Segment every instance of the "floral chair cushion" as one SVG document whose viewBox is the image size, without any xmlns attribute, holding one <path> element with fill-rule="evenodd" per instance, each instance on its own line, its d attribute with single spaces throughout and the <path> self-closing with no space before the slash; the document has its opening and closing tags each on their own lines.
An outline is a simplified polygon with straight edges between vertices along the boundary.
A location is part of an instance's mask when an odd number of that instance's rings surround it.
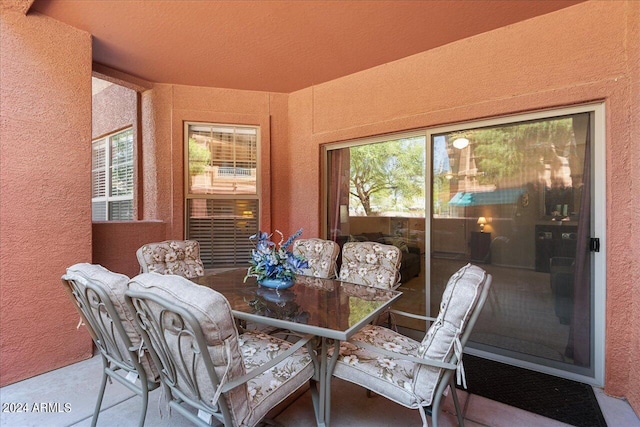
<svg viewBox="0 0 640 427">
<path fill-rule="evenodd" d="M 422 400 L 414 392 L 414 377 L 415 363 L 404 360 L 391 358 L 357 346 L 360 341 L 396 353 L 415 356 L 420 343 L 389 329 L 373 325 L 368 325 L 354 335 L 350 341 L 341 343 L 340 352 L 333 375 L 362 386 L 377 393 L 381 394 L 400 404 L 410 408 L 417 408 Z M 329 349 L 331 355 L 334 349 Z"/>
<path fill-rule="evenodd" d="M 301 348 L 290 357 L 271 369 L 264 372 L 248 382 L 248 391 L 252 413 L 246 423 L 248 425 L 253 425 L 259 422 L 267 413 L 271 409 L 299 387 L 301 380 L 308 381 L 314 373 L 313 365 L 307 351 Z M 291 343 L 268 334 L 252 332 L 246 332 L 239 337 L 240 348 L 246 370 L 250 371 L 266 363 L 291 347 Z"/>
<path fill-rule="evenodd" d="M 179 276 L 162 276 L 153 273 L 138 275 L 129 282 L 129 289 L 148 292 L 162 297 L 191 312 L 200 324 L 217 377 L 221 382 L 230 381 L 273 358 L 288 348 L 291 344 L 269 335 L 248 332 L 239 337 L 229 303 L 223 295 L 207 287 L 197 285 Z M 274 405 L 311 378 L 313 374 L 313 364 L 305 349 L 300 349 L 291 357 L 251 380 L 225 393 L 235 425 L 252 426 L 258 423 Z M 170 333 L 164 333 L 175 360 L 181 360 L 180 355 L 186 354 L 190 357 L 197 353 L 197 347 L 188 336 L 172 337 Z M 196 363 L 195 376 L 201 400 L 210 404 L 216 393 L 203 363 Z M 192 400 L 199 400 L 195 393 L 190 393 L 188 385 L 179 381 L 187 375 L 175 375 L 173 379 Z"/>
<path fill-rule="evenodd" d="M 436 388 L 443 373 L 442 369 L 398 359 L 391 358 L 369 349 L 359 347 L 357 343 L 363 343 L 395 353 L 444 362 L 450 361 L 454 352 L 461 361 L 462 347 L 460 339 L 473 310 L 477 308 L 477 304 L 486 282 L 486 273 L 481 268 L 469 264 L 463 267 L 451 277 L 444 291 L 439 315 L 426 333 L 425 337 L 420 343 L 389 329 L 380 326 L 368 325 L 354 335 L 350 341 L 341 344 L 339 358 L 334 372 L 335 376 L 363 386 L 403 405 L 412 408 L 430 405 L 433 401 Z"/>
<path fill-rule="evenodd" d="M 331 278 L 335 276 L 336 262 L 340 249 L 338 244 L 332 241 L 313 238 L 311 239 L 300 239 L 295 241 L 293 252 L 296 255 L 300 255 L 304 256 L 308 263 L 309 267 L 302 270 L 301 274 L 303 275 L 324 278 Z"/>
<path fill-rule="evenodd" d="M 112 272 L 100 265 L 85 263 L 79 263 L 71 266 L 67 270 L 67 274 L 71 279 L 75 280 L 84 285 L 87 280 L 100 287 L 109 297 L 118 315 L 126 333 L 133 346 L 139 347 L 142 340 L 137 328 L 134 317 L 125 302 L 124 295 L 129 279 L 126 275 Z M 148 353 L 145 352 L 140 355 L 139 360 L 145 371 L 148 379 L 155 382 L 159 379 L 159 374 Z M 124 357 L 129 358 L 129 353 L 123 341 L 120 340 L 116 341 L 121 353 Z M 97 317 L 102 314 L 94 313 Z"/>
<path fill-rule="evenodd" d="M 173 274 L 182 276 L 188 278 L 193 278 L 204 275 L 204 267 L 200 257 L 200 247 L 198 241 L 188 240 L 182 241 L 172 240 L 162 242 L 146 244 L 137 250 L 136 254 L 143 273 L 154 272 L 161 274 Z"/>
<path fill-rule="evenodd" d="M 402 255 L 400 249 L 394 246 L 371 242 L 349 242 L 344 244 L 342 251 L 342 264 L 339 276 L 340 280 L 379 288 L 390 289 L 394 288 L 398 284 L 399 278 L 399 271 Z"/>
<path fill-rule="evenodd" d="M 459 360 L 462 356 L 462 345 L 460 341 L 460 337 L 464 331 L 468 320 L 476 306 L 486 282 L 486 274 L 484 270 L 476 266 L 467 264 L 451 276 L 444 290 L 439 313 L 436 319 L 427 332 L 417 352 L 418 356 L 441 361 L 449 360 L 455 352 Z M 433 396 L 437 382 L 443 373 L 443 369 L 422 365 L 417 368 L 416 375 L 416 393 L 429 401 Z"/>
</svg>

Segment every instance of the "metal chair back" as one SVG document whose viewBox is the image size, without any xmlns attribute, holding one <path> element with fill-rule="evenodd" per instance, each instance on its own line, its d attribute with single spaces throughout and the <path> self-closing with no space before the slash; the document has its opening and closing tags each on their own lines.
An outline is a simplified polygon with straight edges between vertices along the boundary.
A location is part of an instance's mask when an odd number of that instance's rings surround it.
<svg viewBox="0 0 640 427">
<path fill-rule="evenodd" d="M 108 378 L 114 379 L 142 397 L 142 409 L 138 425 L 143 427 L 146 416 L 149 391 L 158 387 L 159 383 L 148 377 L 146 370 L 139 360 L 138 351 L 144 350 L 133 345 L 114 306 L 113 302 L 105 290 L 98 284 L 77 275 L 65 274 L 62 278 L 62 282 L 66 290 L 72 299 L 102 358 L 103 368 L 101 385 L 92 420 L 92 427 L 96 425 L 105 391 Z"/>
<path fill-rule="evenodd" d="M 220 369 L 220 362 L 216 368 L 210 356 L 209 349 L 201 327 L 194 315 L 185 309 L 157 295 L 129 290 L 126 294 L 127 301 L 134 312 L 141 328 L 144 341 L 153 349 L 152 356 L 157 365 L 161 367 L 161 376 L 163 383 L 171 390 L 167 400 L 170 406 L 197 425 L 209 425 L 182 405 L 183 402 L 198 410 L 200 417 L 211 415 L 225 425 L 234 425 L 226 395 L 221 393 L 221 382 L 216 371 Z M 229 355 L 220 354 L 221 360 Z M 203 388 L 209 388 L 208 392 Z"/>
</svg>

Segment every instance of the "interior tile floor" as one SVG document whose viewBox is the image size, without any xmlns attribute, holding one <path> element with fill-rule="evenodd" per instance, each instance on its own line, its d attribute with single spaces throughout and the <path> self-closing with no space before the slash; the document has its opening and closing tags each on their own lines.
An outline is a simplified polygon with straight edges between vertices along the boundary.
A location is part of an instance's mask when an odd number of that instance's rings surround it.
<svg viewBox="0 0 640 427">
<path fill-rule="evenodd" d="M 542 365 L 572 372 L 579 372 L 580 368 L 570 356 L 569 348 L 573 349 L 570 339 L 570 323 L 561 321 L 557 314 L 558 306 L 563 307 L 552 289 L 550 273 L 540 272 L 530 269 L 500 266 L 493 264 L 478 264 L 494 277 L 490 294 L 471 335 L 468 347 L 477 349 L 479 345 L 497 355 L 519 359 L 524 355 L 526 360 Z M 420 275 L 404 282 L 399 289 L 404 295 L 393 305 L 396 309 L 418 314 L 426 314 L 425 286 L 428 281 L 432 287 L 430 312 L 434 315 L 438 313 L 442 293 L 448 280 L 454 272 L 467 263 L 468 259 L 455 259 L 433 258 L 431 262 L 429 279 L 425 279 L 426 269 L 423 264 Z M 398 317 L 397 322 L 399 326 L 422 331 L 411 338 L 420 340 L 424 336 L 425 324 L 421 321 Z"/>
<path fill-rule="evenodd" d="M 7 386 L 0 389 L 0 400 L 2 407 L 0 414 L 0 425 L 8 427 L 46 427 L 68 426 L 81 427 L 90 426 L 100 381 L 102 361 L 98 355 L 90 359 Z M 381 397 L 367 397 L 365 390 L 352 384 L 335 379 L 332 386 L 331 426 L 390 426 L 421 426 L 421 420 L 418 411 L 408 409 Z M 466 426 L 512 427 L 516 426 L 539 427 L 565 426 L 566 424 L 477 396 L 460 393 Z M 125 387 L 115 382 L 107 385 L 101 413 L 97 425 L 115 427 L 135 426 L 139 417 L 141 400 Z M 315 426 L 315 418 L 309 389 L 300 391 L 298 398 L 284 403 L 276 410 L 273 418 L 284 426 Z M 594 389 L 607 423 L 611 427 L 640 427 L 640 420 L 626 401 L 607 396 L 599 389 Z M 146 426 L 189 426 L 193 425 L 179 414 L 161 416 L 159 408 L 160 389 L 156 389 L 150 395 Z M 457 425 L 450 398 L 445 403 L 440 425 L 446 427 Z M 4 412 L 11 408 L 10 403 L 26 405 L 30 412 Z M 34 404 L 54 404 L 46 406 L 54 412 L 33 411 Z"/>
</svg>

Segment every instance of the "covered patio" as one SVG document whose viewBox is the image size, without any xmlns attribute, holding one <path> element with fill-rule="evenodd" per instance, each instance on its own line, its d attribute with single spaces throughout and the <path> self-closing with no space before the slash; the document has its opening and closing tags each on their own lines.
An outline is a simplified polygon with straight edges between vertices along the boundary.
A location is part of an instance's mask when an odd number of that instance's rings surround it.
<svg viewBox="0 0 640 427">
<path fill-rule="evenodd" d="M 258 128 L 256 209 L 240 210 L 265 230 L 281 230 L 286 236 L 303 227 L 306 237 L 328 237 L 323 152 L 328 144 L 563 107 L 601 103 L 604 110 L 605 168 L 593 175 L 606 197 L 606 216 L 597 220 L 604 231 L 600 255 L 605 267 L 596 284 L 605 296 L 602 329 L 603 376 L 595 391 L 609 425 L 637 425 L 640 402 L 640 220 L 640 22 L 640 2 L 629 0 L 610 2 L 580 0 L 445 2 L 179 2 L 0 0 L 0 180 L 0 381 L 2 402 L 44 402 L 68 390 L 73 412 L 58 414 L 61 425 L 89 425 L 94 399 L 94 348 L 87 332 L 76 329 L 78 318 L 59 282 L 67 267 L 78 262 L 96 263 L 133 278 L 139 271 L 135 250 L 148 242 L 186 238 L 189 226 L 185 128 L 191 123 L 214 123 Z M 92 221 L 92 141 L 107 134 L 106 121 L 121 123 L 108 131 L 133 130 L 133 221 Z M 382 406 L 346 386 L 335 386 L 335 425 L 359 425 L 353 408 L 380 412 L 379 425 L 396 424 L 399 418 L 420 422 L 419 415 L 392 404 Z M 551 425 L 558 423 L 471 395 L 463 401 L 468 425 Z M 100 121 L 92 107 L 92 76 L 128 89 L 136 111 Z M 307 425 L 314 415 L 304 409 L 307 392 L 275 417 L 285 425 Z M 117 392 L 103 414 L 136 412 L 135 397 Z M 2 425 L 37 425 L 52 414 L 2 414 Z M 482 193 L 460 192 L 452 203 L 462 207 L 493 203 Z M 160 417 L 155 404 L 150 404 L 149 425 L 177 425 Z M 521 194 L 505 189 L 500 198 L 516 202 Z M 103 425 L 127 425 L 116 416 L 111 423 Z M 443 422 L 456 423 L 448 411 Z"/>
</svg>

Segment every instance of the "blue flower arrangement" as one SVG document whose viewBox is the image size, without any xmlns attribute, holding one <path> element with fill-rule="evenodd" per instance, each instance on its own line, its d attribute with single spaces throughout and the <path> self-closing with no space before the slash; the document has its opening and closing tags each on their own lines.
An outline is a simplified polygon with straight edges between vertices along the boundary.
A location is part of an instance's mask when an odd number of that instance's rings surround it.
<svg viewBox="0 0 640 427">
<path fill-rule="evenodd" d="M 308 267 L 307 260 L 302 256 L 296 256 L 288 249 L 296 238 L 302 234 L 301 228 L 284 242 L 284 235 L 278 230 L 275 232 L 280 235 L 280 242 L 277 244 L 270 240 L 273 235 L 260 231 L 249 238 L 255 245 L 251 255 L 250 266 L 244 280 L 250 277 L 256 277 L 259 282 L 266 279 L 278 279 L 286 281 L 294 281 L 298 273 L 304 268 Z"/>
</svg>

